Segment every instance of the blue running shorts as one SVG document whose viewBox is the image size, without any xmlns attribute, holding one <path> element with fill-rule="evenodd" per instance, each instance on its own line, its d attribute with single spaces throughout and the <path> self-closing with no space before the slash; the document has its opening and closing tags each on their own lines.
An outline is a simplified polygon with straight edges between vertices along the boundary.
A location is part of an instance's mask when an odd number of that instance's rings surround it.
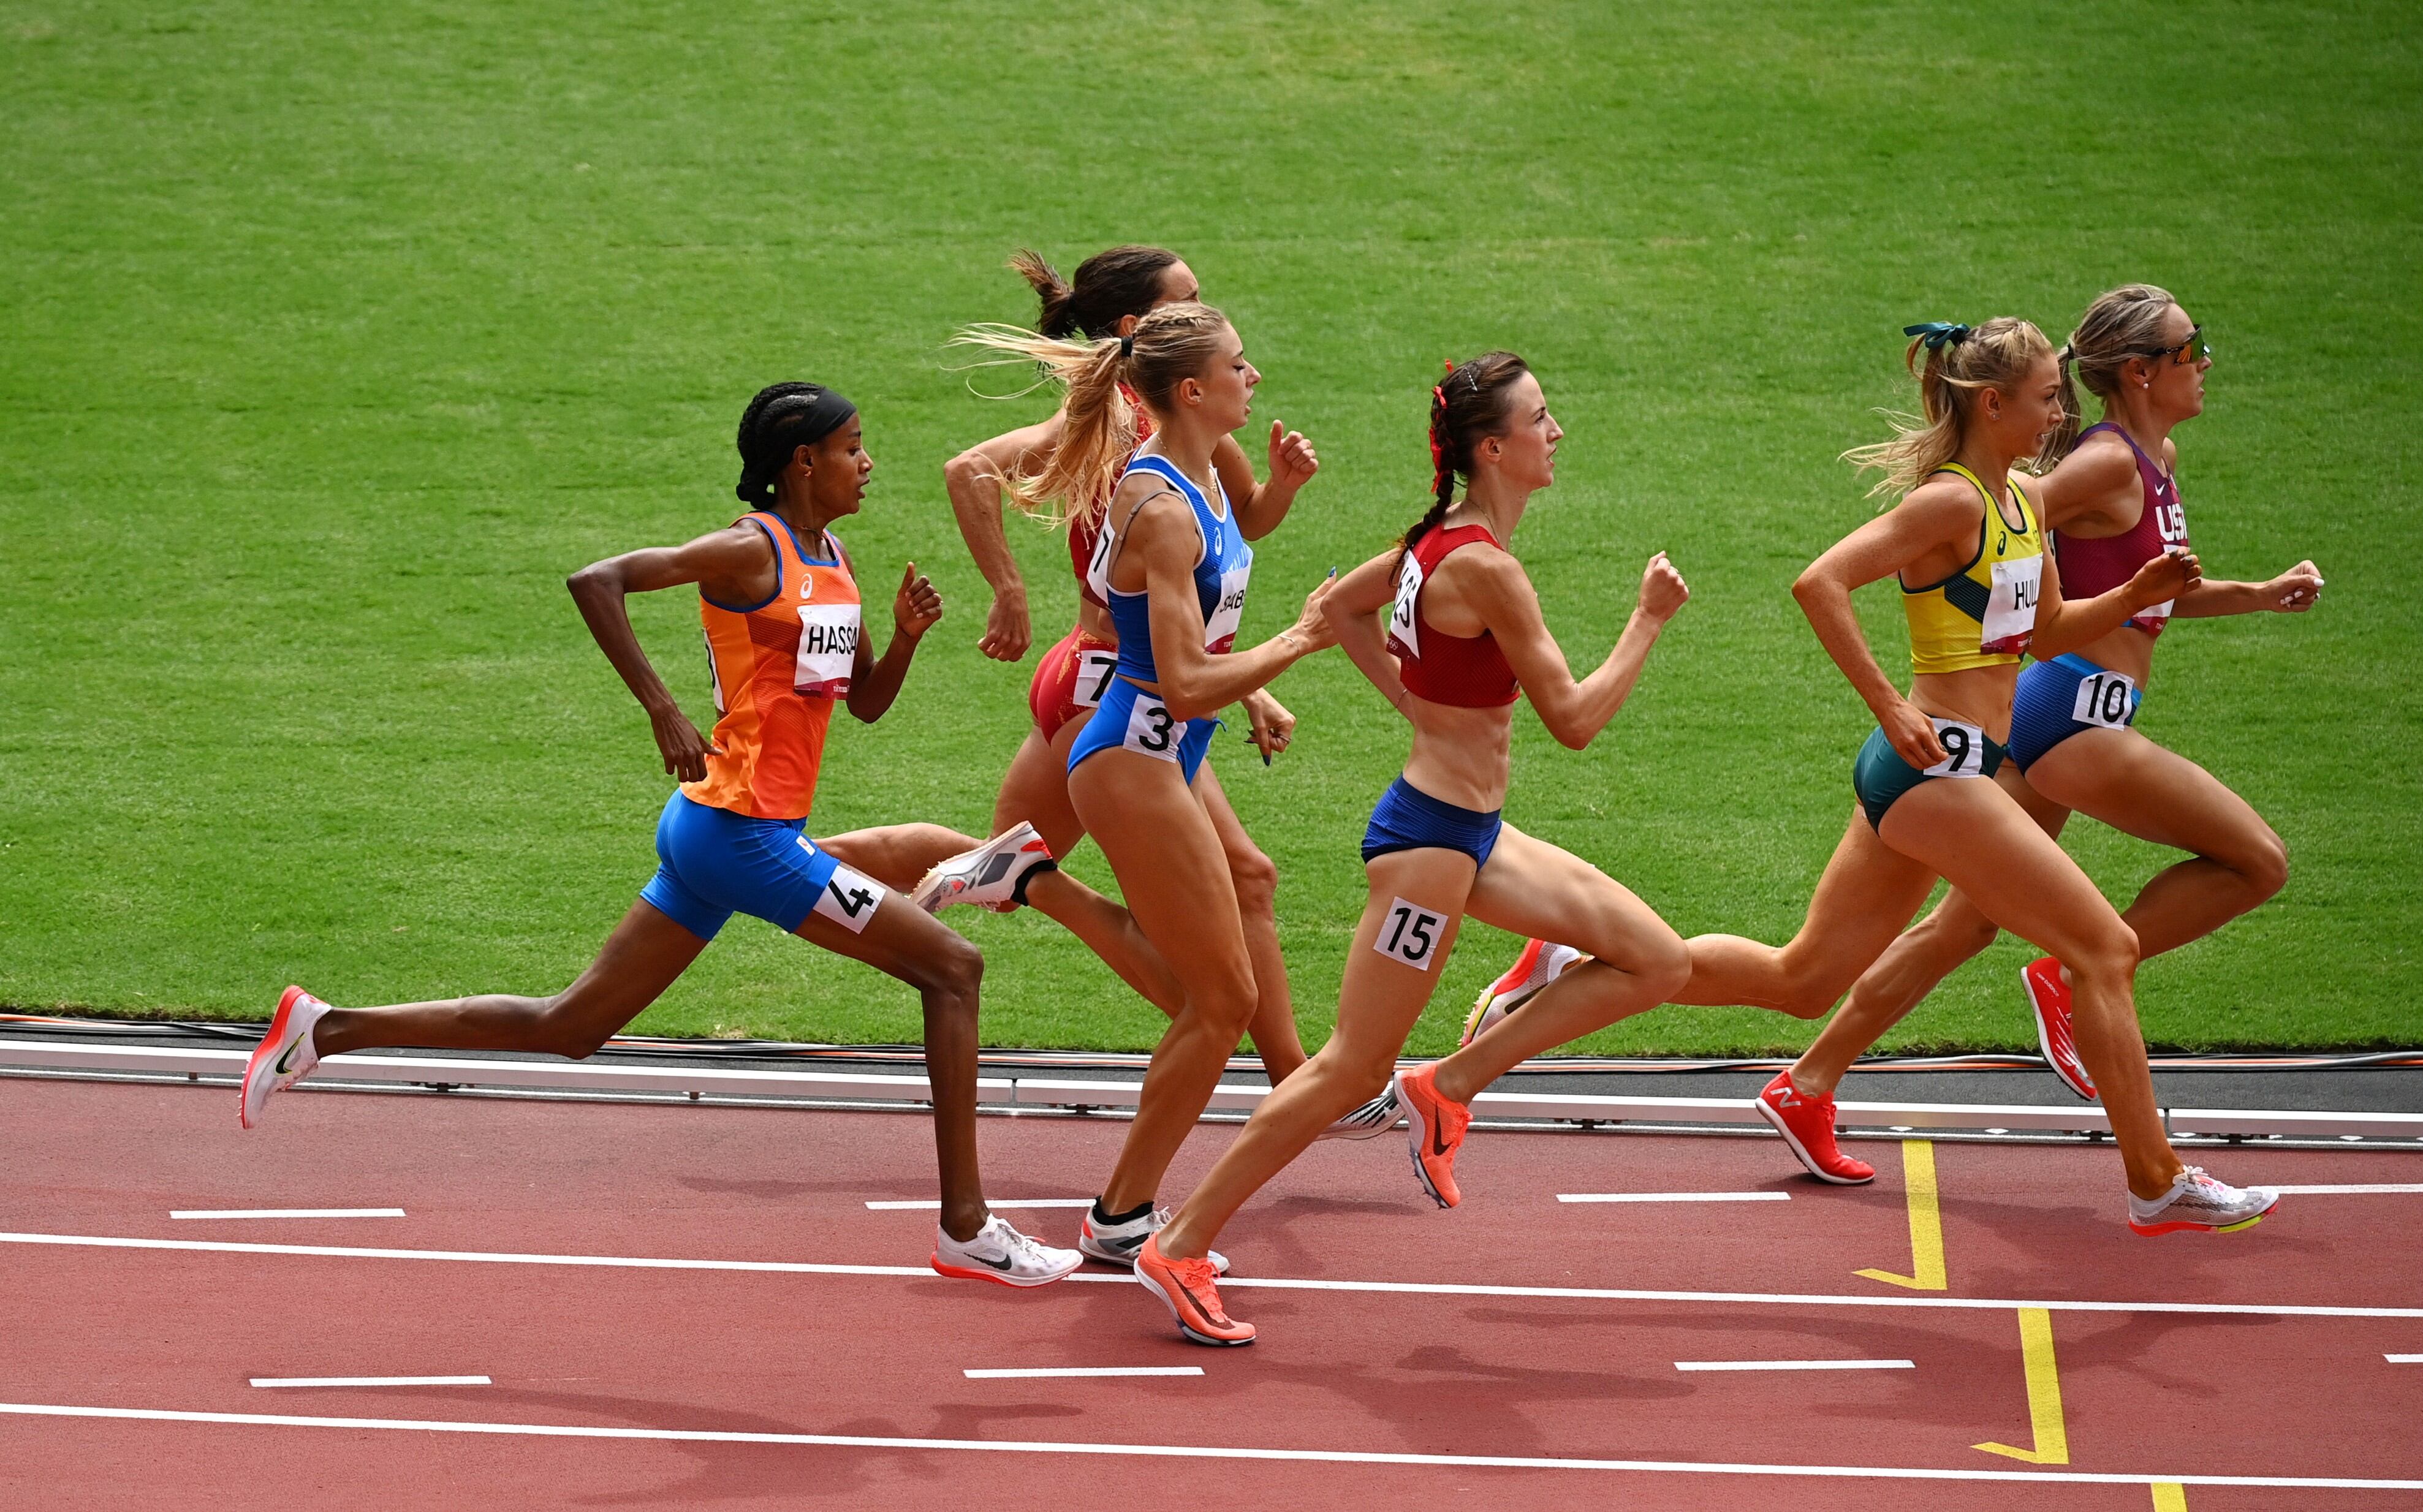
<svg viewBox="0 0 2423 1512">
<path fill-rule="evenodd" d="M 1370 817 L 1360 853 L 1367 863 L 1381 855 L 1420 848 L 1442 848 L 1472 856 L 1477 866 L 1485 866 L 1502 828 L 1502 811 L 1481 812 L 1448 803 L 1420 792 L 1400 776 L 1382 795 Z"/>
<path fill-rule="evenodd" d="M 1171 762 L 1180 767 L 1183 780 L 1190 786 L 1222 721 L 1205 717 L 1182 722 L 1174 721 L 1162 699 L 1122 677 L 1115 677 L 1071 749 L 1067 763 L 1070 771 L 1101 750 L 1121 748 Z"/>
<path fill-rule="evenodd" d="M 2032 662 L 2019 675 L 2016 687 L 2009 747 L 2010 754 L 2022 773 L 2050 750 L 2079 732 L 2096 728 L 2126 729 L 2132 725 L 2144 696 L 2130 678 L 2070 653 L 2048 662 Z"/>
<path fill-rule="evenodd" d="M 755 818 L 700 804 L 675 789 L 665 805 L 655 836 L 660 866 L 640 897 L 703 939 L 712 939 L 733 912 L 743 912 L 765 920 L 786 932 L 795 932 L 817 906 L 841 867 L 804 832 L 805 820 L 784 821 Z"/>
</svg>

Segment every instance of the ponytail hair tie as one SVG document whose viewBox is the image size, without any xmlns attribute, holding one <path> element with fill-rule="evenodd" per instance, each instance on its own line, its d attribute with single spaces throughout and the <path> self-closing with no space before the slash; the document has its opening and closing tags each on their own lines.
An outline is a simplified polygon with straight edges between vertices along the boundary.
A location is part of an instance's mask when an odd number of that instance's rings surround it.
<svg viewBox="0 0 2423 1512">
<path fill-rule="evenodd" d="M 1121 361 L 1127 360 L 1132 356 L 1134 344 L 1133 335 L 1123 335 L 1119 339 L 1119 348 L 1118 355 Z"/>
<path fill-rule="evenodd" d="M 2075 354 L 2073 345 L 2066 343 L 2057 353 L 2057 360 L 2066 364 L 2075 360 Z"/>
<path fill-rule="evenodd" d="M 1958 344 L 1972 333 L 1972 328 L 1964 323 L 1945 322 L 1930 322 L 1905 326 L 1902 332 L 1906 336 L 1922 338 L 1928 351 L 1939 352 L 1947 344 Z"/>
</svg>

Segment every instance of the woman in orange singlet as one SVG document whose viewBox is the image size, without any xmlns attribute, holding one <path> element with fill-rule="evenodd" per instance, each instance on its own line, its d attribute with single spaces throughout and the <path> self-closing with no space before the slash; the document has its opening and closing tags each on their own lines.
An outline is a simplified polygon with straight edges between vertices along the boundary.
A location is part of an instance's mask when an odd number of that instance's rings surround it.
<svg viewBox="0 0 2423 1512">
<path fill-rule="evenodd" d="M 302 1079 L 326 1055 L 378 1047 L 531 1050 L 584 1058 L 639 1015 L 684 972 L 734 911 L 746 912 L 913 985 L 922 995 L 942 1201 L 932 1267 L 941 1273 L 1031 1286 L 1057 1280 L 1081 1264 L 1077 1252 L 1042 1247 L 987 1211 L 974 1136 L 980 954 L 959 935 L 820 846 L 804 832 L 834 704 L 871 723 L 894 703 L 921 637 L 942 614 L 940 597 L 911 562 L 895 595 L 893 638 L 878 659 L 862 640 L 859 584 L 831 523 L 857 512 L 872 469 L 854 405 L 829 388 L 784 383 L 762 390 L 746 409 L 736 440 L 745 465 L 736 493 L 752 512 L 683 546 L 627 552 L 576 572 L 568 584 L 594 638 L 649 715 L 666 770 L 681 779 L 657 827 L 660 868 L 581 976 L 562 993 L 541 998 L 492 995 L 387 1007 L 340 1009 L 290 985 L 241 1087 L 241 1124 L 255 1127 L 268 1095 Z M 627 594 L 696 583 L 719 714 L 713 742 L 703 740 L 647 659 L 628 622 Z M 1018 858 L 1018 887 L 1052 863 L 1037 855 Z"/>
</svg>

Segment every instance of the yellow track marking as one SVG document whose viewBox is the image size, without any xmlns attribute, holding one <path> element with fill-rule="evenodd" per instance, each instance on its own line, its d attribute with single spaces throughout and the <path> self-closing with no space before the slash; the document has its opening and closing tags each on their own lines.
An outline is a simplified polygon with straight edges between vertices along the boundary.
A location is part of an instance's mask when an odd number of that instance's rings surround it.
<svg viewBox="0 0 2423 1512">
<path fill-rule="evenodd" d="M 2018 1309 L 2027 1394 L 2035 1448 L 2023 1449 L 1997 1442 L 1977 1443 L 1973 1448 L 2035 1464 L 2061 1465 L 2070 1462 L 2049 1310 L 2038 1308 Z M 2157 1487 L 2157 1504 L 2162 1505 Z"/>
<path fill-rule="evenodd" d="M 1902 1141 L 1908 1218 L 1911 1243 L 1913 1274 L 1906 1276 L 1879 1269 L 1861 1269 L 1854 1273 L 1861 1277 L 1911 1289 L 1942 1291 L 1948 1289 L 1936 1172 L 1931 1142 L 1921 1140 Z"/>
<path fill-rule="evenodd" d="M 2189 1512 L 2183 1486 L 2178 1483 L 2155 1482 L 2151 1486 L 2153 1512 Z"/>
</svg>

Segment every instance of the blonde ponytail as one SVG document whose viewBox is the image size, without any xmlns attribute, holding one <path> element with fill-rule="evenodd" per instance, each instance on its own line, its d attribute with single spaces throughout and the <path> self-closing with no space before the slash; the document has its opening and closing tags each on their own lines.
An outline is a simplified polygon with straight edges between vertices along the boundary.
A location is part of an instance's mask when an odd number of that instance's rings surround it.
<svg viewBox="0 0 2423 1512">
<path fill-rule="evenodd" d="M 1043 467 L 1001 480 L 1017 508 L 1054 527 L 1104 508 L 1136 444 L 1137 424 L 1130 390 L 1165 425 L 1178 384 L 1203 371 L 1216 354 L 1227 323 L 1218 310 L 1196 302 L 1158 306 L 1140 318 L 1132 337 L 1089 340 L 1054 339 L 1020 327 L 987 323 L 964 327 L 952 343 L 1003 354 L 979 366 L 1039 364 L 1042 383 L 1057 383 L 1064 391 L 1064 421 L 1059 444 Z"/>
<path fill-rule="evenodd" d="M 1919 382 L 1924 417 L 1886 414 L 1896 433 L 1892 439 L 1845 450 L 1842 457 L 1861 469 L 1878 468 L 1884 475 L 1869 493 L 1902 495 L 1958 455 L 1977 392 L 1989 388 L 2011 393 L 2035 365 L 2053 351 L 2049 340 L 2034 323 L 2015 317 L 1997 317 L 1973 328 L 1939 322 L 1906 329 L 1913 338 L 1905 354 L 1905 366 Z"/>
</svg>

